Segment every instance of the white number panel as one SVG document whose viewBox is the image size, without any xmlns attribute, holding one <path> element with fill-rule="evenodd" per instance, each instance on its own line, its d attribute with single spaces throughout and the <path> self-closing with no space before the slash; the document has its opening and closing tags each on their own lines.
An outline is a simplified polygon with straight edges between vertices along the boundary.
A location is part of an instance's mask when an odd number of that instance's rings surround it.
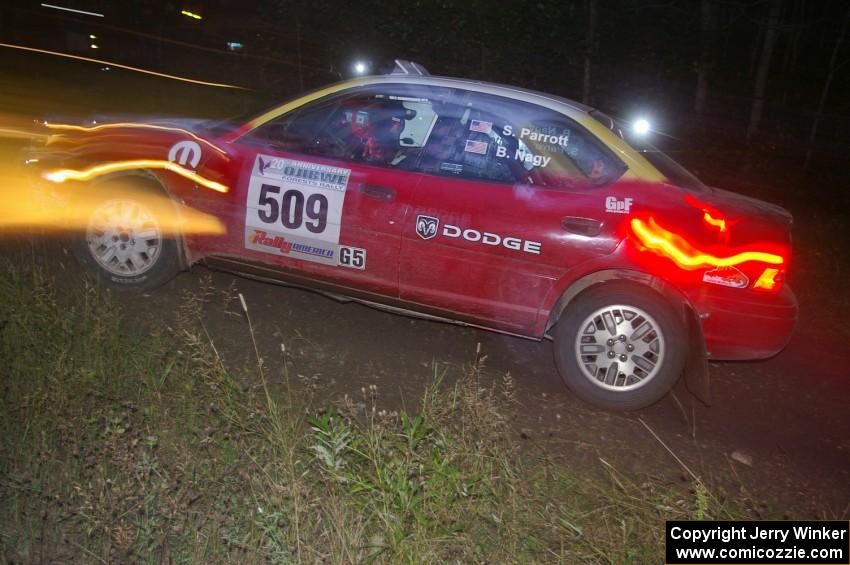
<svg viewBox="0 0 850 565">
<path fill-rule="evenodd" d="M 306 162 L 263 155 L 257 155 L 249 182 L 246 206 L 245 237 L 245 248 L 333 265 L 339 265 L 339 240 L 343 206 L 351 170 Z"/>
</svg>

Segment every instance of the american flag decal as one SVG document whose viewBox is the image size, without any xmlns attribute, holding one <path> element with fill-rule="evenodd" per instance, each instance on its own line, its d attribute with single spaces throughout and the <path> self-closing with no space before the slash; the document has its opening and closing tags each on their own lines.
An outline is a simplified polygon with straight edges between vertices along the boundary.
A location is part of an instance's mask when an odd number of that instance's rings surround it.
<svg viewBox="0 0 850 565">
<path fill-rule="evenodd" d="M 485 133 L 490 133 L 492 128 L 492 123 L 487 121 L 475 120 L 471 120 L 469 130 L 471 131 Z"/>
<path fill-rule="evenodd" d="M 477 154 L 486 155 L 488 148 L 488 142 L 480 141 L 466 140 L 464 151 Z"/>
</svg>

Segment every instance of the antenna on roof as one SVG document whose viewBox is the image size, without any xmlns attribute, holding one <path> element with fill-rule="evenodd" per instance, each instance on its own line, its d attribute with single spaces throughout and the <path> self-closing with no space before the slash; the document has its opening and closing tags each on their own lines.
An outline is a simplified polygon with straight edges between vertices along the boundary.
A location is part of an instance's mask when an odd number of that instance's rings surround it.
<svg viewBox="0 0 850 565">
<path fill-rule="evenodd" d="M 426 68 L 419 64 L 414 62 L 401 59 L 395 59 L 393 69 L 390 74 L 418 75 L 422 76 L 431 75 Z"/>
</svg>

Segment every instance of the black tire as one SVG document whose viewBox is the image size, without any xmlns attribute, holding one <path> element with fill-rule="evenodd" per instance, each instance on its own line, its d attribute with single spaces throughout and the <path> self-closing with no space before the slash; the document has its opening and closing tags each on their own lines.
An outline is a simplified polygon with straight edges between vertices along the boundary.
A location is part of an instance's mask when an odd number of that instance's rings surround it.
<svg viewBox="0 0 850 565">
<path fill-rule="evenodd" d="M 554 349 L 556 365 L 566 385 L 580 398 L 602 408 L 621 411 L 638 409 L 651 405 L 666 395 L 682 374 L 686 358 L 688 341 L 683 323 L 669 303 L 655 291 L 635 284 L 623 282 L 613 282 L 589 288 L 570 303 L 554 330 Z M 656 327 L 661 339 L 654 339 L 651 329 L 640 339 L 619 341 L 619 336 L 610 335 L 603 314 L 590 318 L 602 309 L 617 305 L 627 307 L 617 311 L 621 317 L 610 316 L 623 335 L 635 327 L 644 328 L 642 318 L 634 312 L 643 311 L 648 317 L 649 327 Z M 656 356 L 655 351 L 647 351 L 643 356 L 657 361 L 650 373 L 643 370 L 648 364 L 639 358 L 640 365 L 629 375 L 621 374 L 613 364 L 622 358 L 629 364 L 636 356 L 627 352 L 626 347 L 641 348 L 657 347 L 661 353 Z M 579 338 L 592 351 L 603 347 L 604 353 L 580 356 L 577 350 Z M 602 374 L 606 366 L 612 370 Z M 591 377 L 593 367 L 598 372 Z M 626 320 L 626 316 L 635 316 L 630 320 Z M 591 324 L 591 319 L 596 320 L 597 324 Z M 615 358 L 607 358 L 612 352 Z"/>
<path fill-rule="evenodd" d="M 92 245 L 97 239 L 98 228 L 103 226 L 103 209 L 118 201 L 137 205 L 148 212 L 155 220 L 154 225 L 175 226 L 175 210 L 168 196 L 159 184 L 153 180 L 134 176 L 127 176 L 95 183 L 81 190 L 79 195 L 72 202 L 73 216 L 80 219 L 80 228 L 73 233 L 71 246 L 75 255 L 85 268 L 100 284 L 114 288 L 138 290 L 148 290 L 161 286 L 174 278 L 180 269 L 178 242 L 173 234 L 168 235 L 166 230 L 160 229 L 158 236 L 144 239 L 148 252 L 140 254 L 147 259 L 147 264 L 133 272 L 131 262 L 125 262 L 126 272 L 121 272 L 121 262 L 116 258 L 107 266 L 96 258 Z M 112 237 L 127 238 L 126 244 L 136 243 L 132 233 L 123 232 Z M 122 241 L 117 239 L 116 244 L 121 245 Z"/>
</svg>

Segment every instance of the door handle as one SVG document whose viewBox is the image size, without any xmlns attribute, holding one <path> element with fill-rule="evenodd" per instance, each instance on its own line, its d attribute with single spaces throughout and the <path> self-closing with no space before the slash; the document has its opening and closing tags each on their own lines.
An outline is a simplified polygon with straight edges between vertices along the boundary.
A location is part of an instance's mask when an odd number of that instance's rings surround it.
<svg viewBox="0 0 850 565">
<path fill-rule="evenodd" d="M 389 202 L 394 200 L 396 194 L 394 189 L 387 187 L 377 185 L 363 184 L 359 184 L 359 192 L 366 197 L 383 202 Z"/>
<path fill-rule="evenodd" d="M 571 216 L 568 216 L 561 219 L 561 225 L 564 230 L 585 236 L 592 237 L 599 235 L 603 226 L 603 221 L 588 218 Z"/>
</svg>

